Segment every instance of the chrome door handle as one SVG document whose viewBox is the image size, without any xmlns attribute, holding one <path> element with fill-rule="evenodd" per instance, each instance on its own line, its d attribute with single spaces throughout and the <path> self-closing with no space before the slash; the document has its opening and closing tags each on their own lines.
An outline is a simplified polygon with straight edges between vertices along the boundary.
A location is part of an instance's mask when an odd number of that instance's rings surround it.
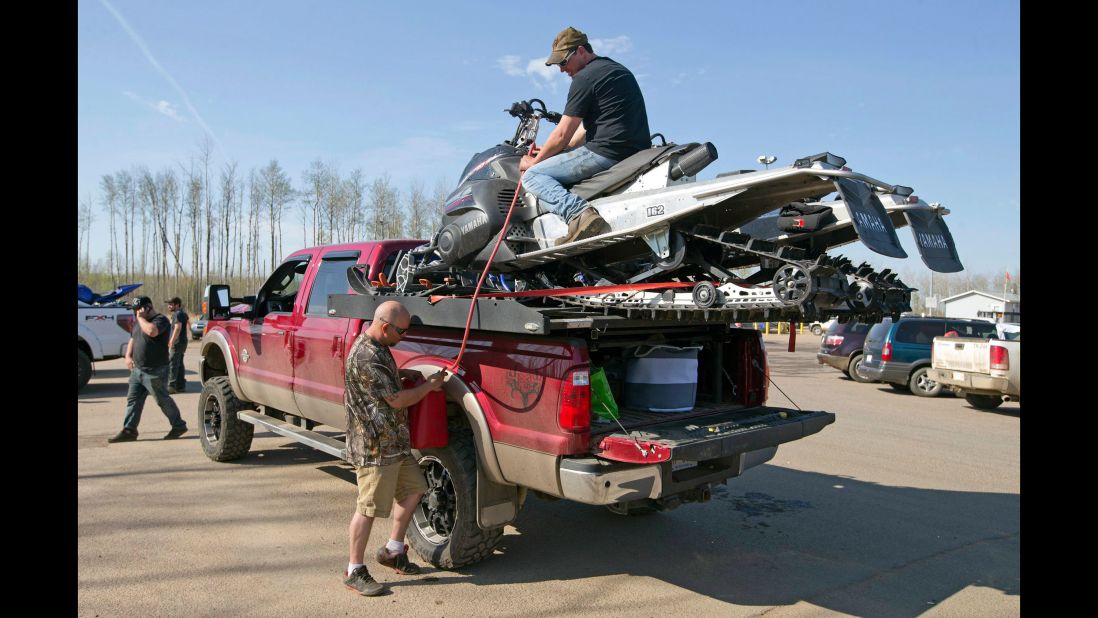
<svg viewBox="0 0 1098 618">
<path fill-rule="evenodd" d="M 277 335 L 284 335 L 286 331 L 282 330 L 278 330 L 274 332 Z"/>
</svg>

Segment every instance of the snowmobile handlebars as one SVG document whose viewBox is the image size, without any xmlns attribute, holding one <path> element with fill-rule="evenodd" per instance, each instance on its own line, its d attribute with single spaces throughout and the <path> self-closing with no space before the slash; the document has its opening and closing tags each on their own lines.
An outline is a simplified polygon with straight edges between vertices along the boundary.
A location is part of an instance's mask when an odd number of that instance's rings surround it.
<svg viewBox="0 0 1098 618">
<path fill-rule="evenodd" d="M 504 111 L 509 113 L 511 116 L 525 120 L 531 117 L 543 118 L 554 124 L 559 123 L 562 117 L 561 113 L 548 111 L 543 101 L 535 98 L 528 101 L 521 101 L 513 103 L 510 108 Z M 540 110 L 535 107 L 535 103 L 540 106 Z"/>
<path fill-rule="evenodd" d="M 548 111 L 543 101 L 537 98 L 526 101 L 521 101 L 513 103 L 510 108 L 503 110 L 519 120 L 513 139 L 509 143 L 520 150 L 524 150 L 535 143 L 540 120 L 544 119 L 554 124 L 559 123 L 562 117 L 560 113 Z"/>
</svg>

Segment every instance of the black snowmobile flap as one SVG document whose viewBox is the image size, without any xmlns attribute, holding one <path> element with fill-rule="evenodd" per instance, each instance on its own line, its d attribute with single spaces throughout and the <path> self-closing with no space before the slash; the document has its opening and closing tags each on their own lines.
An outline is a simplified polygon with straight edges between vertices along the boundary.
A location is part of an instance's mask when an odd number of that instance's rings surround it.
<svg viewBox="0 0 1098 618">
<path fill-rule="evenodd" d="M 795 202 L 782 207 L 777 220 L 777 225 L 780 230 L 793 233 L 817 231 L 825 225 L 836 221 L 831 207 L 820 205 L 813 205 Z"/>
<path fill-rule="evenodd" d="M 911 229 L 923 261 L 932 271 L 947 273 L 958 272 L 963 269 L 953 239 L 944 219 L 936 211 L 920 210 L 909 210 L 904 213 Z"/>
<path fill-rule="evenodd" d="M 895 228 L 878 196 L 863 182 L 847 178 L 835 178 L 834 183 L 848 210 L 854 227 L 861 241 L 874 252 L 894 258 L 904 258 L 908 257 L 899 242 Z"/>
</svg>

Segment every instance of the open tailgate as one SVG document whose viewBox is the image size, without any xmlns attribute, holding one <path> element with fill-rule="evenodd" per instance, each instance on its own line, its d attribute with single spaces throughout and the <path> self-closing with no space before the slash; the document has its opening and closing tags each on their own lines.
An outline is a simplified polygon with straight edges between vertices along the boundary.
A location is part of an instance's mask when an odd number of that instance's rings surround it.
<svg viewBox="0 0 1098 618">
<path fill-rule="evenodd" d="M 726 457 L 790 442 L 818 432 L 836 419 L 833 413 L 822 411 L 800 411 L 769 406 L 729 409 L 725 406 L 698 405 L 693 412 L 664 420 L 667 414 L 647 413 L 623 409 L 620 420 L 627 433 L 615 422 L 593 424 L 591 441 L 596 457 L 628 463 L 653 463 L 670 460 L 683 461 L 701 461 Z"/>
</svg>

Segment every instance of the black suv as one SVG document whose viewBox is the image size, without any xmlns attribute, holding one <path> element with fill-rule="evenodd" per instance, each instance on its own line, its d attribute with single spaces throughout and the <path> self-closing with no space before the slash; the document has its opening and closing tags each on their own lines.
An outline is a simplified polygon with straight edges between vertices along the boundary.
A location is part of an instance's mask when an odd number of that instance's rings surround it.
<svg viewBox="0 0 1098 618">
<path fill-rule="evenodd" d="M 863 357 L 863 344 L 867 334 L 873 325 L 866 323 L 852 321 L 844 323 L 833 322 L 829 327 L 821 342 L 820 348 L 816 354 L 818 363 L 831 366 L 845 373 L 852 379 L 858 382 L 867 383 L 877 381 L 862 374 L 859 370 Z M 885 318 L 882 323 L 891 324 L 891 318 Z"/>
</svg>

